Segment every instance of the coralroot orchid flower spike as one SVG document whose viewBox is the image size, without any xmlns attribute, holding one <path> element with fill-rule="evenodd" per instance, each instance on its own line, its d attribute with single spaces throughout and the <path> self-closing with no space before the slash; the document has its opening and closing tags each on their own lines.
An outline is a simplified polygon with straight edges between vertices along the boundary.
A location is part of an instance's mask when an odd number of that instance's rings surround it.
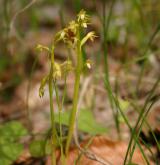
<svg viewBox="0 0 160 165">
<path fill-rule="evenodd" d="M 41 98 L 44 94 L 44 89 L 47 83 L 49 87 L 50 105 L 51 122 L 52 134 L 51 138 L 52 146 L 52 165 L 56 165 L 56 160 L 55 155 L 57 140 L 60 144 L 62 160 L 62 164 L 65 164 L 65 158 L 66 158 L 68 154 L 69 148 L 73 133 L 77 110 L 77 108 L 79 93 L 80 80 L 82 72 L 84 67 L 86 67 L 90 69 L 92 65 L 92 61 L 87 59 L 86 63 L 83 63 L 82 56 L 82 46 L 85 45 L 88 40 L 94 41 L 95 37 L 96 37 L 95 32 L 92 31 L 87 33 L 84 37 L 80 37 L 81 31 L 86 29 L 90 23 L 90 18 L 86 13 L 86 11 L 82 10 L 81 10 L 77 16 L 77 19 L 70 22 L 69 23 L 65 28 L 56 33 L 56 34 L 50 47 L 44 46 L 39 44 L 38 43 L 37 48 L 40 52 L 44 51 L 48 53 L 50 68 L 49 73 L 42 79 L 41 84 L 39 90 L 39 95 Z M 66 144 L 64 148 L 63 146 L 62 138 L 61 119 L 61 114 L 63 101 L 60 101 L 59 94 L 58 96 L 57 80 L 64 77 L 66 82 L 66 79 L 67 75 L 70 71 L 74 71 L 75 77 L 74 92 L 73 101 L 73 105 L 70 117 L 69 124 L 69 129 Z M 71 61 L 68 59 L 62 63 L 61 64 L 55 61 L 54 56 L 54 51 L 56 47 L 59 42 L 62 42 L 68 47 L 76 52 L 76 66 L 73 66 Z M 57 103 L 59 112 L 60 134 L 60 139 L 61 140 L 57 139 L 57 133 L 55 125 L 54 107 L 53 104 L 53 90 L 55 90 Z M 64 150 L 65 147 L 65 152 Z"/>
</svg>

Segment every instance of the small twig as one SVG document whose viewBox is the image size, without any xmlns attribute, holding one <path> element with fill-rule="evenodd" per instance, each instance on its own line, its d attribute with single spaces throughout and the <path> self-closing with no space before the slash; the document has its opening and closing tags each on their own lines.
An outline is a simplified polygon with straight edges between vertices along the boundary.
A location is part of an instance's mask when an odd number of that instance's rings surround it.
<svg viewBox="0 0 160 165">
<path fill-rule="evenodd" d="M 23 8 L 17 12 L 15 14 L 12 19 L 10 23 L 9 30 L 9 34 L 12 35 L 10 34 L 15 34 L 16 38 L 21 42 L 23 43 L 22 39 L 21 38 L 18 34 L 15 28 L 14 24 L 17 17 L 19 15 L 32 6 L 37 0 L 33 0 L 30 2 Z"/>
<path fill-rule="evenodd" d="M 78 104 L 77 109 L 76 115 L 76 119 L 75 123 L 74 130 L 76 133 L 78 122 L 78 116 L 81 103 L 82 105 L 83 98 L 85 94 L 86 90 L 91 79 L 91 75 L 90 77 L 87 77 L 84 81 L 81 92 L 80 93 Z"/>
<path fill-rule="evenodd" d="M 77 133 L 77 132 L 75 129 L 74 134 L 74 140 L 76 145 L 80 151 L 82 153 L 88 158 L 94 161 L 96 161 L 103 165 L 112 165 L 112 163 L 108 161 L 106 162 L 107 161 L 103 159 L 98 156 L 90 151 L 86 150 L 88 149 L 84 149 L 80 146 L 77 136 L 78 138 Z"/>
<path fill-rule="evenodd" d="M 82 88 L 81 92 L 80 93 L 78 104 L 78 108 L 76 109 L 79 109 L 81 104 L 82 104 L 83 100 L 83 98 L 87 90 L 87 88 L 92 78 L 90 75 L 89 77 L 85 78 Z M 78 115 L 78 110 L 77 113 Z"/>
<path fill-rule="evenodd" d="M 76 145 L 81 152 L 82 153 L 88 158 L 92 160 L 96 161 L 104 165 L 111 165 L 111 163 L 107 161 L 107 162 L 101 158 L 99 157 L 95 154 L 90 151 L 87 150 L 82 148 L 80 145 L 77 136 L 78 138 L 77 131 L 77 124 L 78 112 L 80 111 L 78 111 L 77 112 L 76 117 L 76 121 L 74 130 L 74 134 L 73 137 L 74 135 L 74 140 Z M 82 101 L 85 94 L 87 88 L 90 82 L 92 77 L 91 76 L 87 78 L 86 78 L 83 84 L 82 90 L 81 91 L 80 95 L 79 99 L 80 97 L 78 104 L 78 109 L 79 110 L 81 103 L 82 105 Z"/>
</svg>

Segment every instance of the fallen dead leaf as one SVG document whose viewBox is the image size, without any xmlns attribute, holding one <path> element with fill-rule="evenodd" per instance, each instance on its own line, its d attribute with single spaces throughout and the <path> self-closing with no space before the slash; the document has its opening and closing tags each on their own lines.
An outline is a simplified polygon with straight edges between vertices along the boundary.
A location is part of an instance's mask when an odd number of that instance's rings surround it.
<svg viewBox="0 0 160 165">
<path fill-rule="evenodd" d="M 102 136 L 98 136 L 94 138 L 91 144 L 87 150 L 88 151 L 92 153 L 109 164 L 109 163 L 112 165 L 123 165 L 123 163 L 128 145 L 126 142 L 122 141 L 112 141 Z M 67 160 L 67 165 L 74 165 L 74 162 L 77 158 L 80 152 L 77 148 L 72 148 L 69 153 L 69 156 Z M 137 149 L 136 149 L 133 156 L 132 161 L 133 162 L 136 164 L 141 165 L 145 165 L 145 161 L 144 161 L 140 151 Z M 99 165 L 102 163 L 90 159 L 84 155 L 83 154 L 79 162 L 80 165 Z M 86 143 L 87 145 L 88 140 L 85 140 L 87 141 L 81 143 L 81 147 L 85 147 Z M 51 161 L 49 158 L 46 164 L 47 165 L 51 165 Z M 58 160 L 60 156 L 59 154 L 58 158 Z M 151 162 L 150 162 L 151 164 L 153 163 Z M 60 163 L 58 164 L 60 165 Z"/>
</svg>

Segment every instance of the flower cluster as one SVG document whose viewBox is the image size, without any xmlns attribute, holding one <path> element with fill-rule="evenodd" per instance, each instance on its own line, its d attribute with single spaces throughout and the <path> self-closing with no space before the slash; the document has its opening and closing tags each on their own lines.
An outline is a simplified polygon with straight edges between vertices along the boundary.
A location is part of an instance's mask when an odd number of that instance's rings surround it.
<svg viewBox="0 0 160 165">
<path fill-rule="evenodd" d="M 56 62 L 54 63 L 53 72 L 53 80 L 55 80 L 56 82 L 56 80 L 66 76 L 69 72 L 73 70 L 72 62 L 69 60 L 68 60 L 64 62 L 61 64 L 60 64 Z"/>
<path fill-rule="evenodd" d="M 80 28 L 87 28 L 87 27 L 90 22 L 90 18 L 86 13 L 86 11 L 82 10 L 81 10 L 78 15 L 76 20 L 75 21 L 71 21 L 66 28 L 65 28 L 56 34 L 55 39 L 54 37 L 54 42 L 55 44 L 60 41 L 62 41 L 70 47 L 73 48 L 75 48 L 76 45 L 78 40 L 78 35 Z M 88 37 L 85 39 L 85 43 L 89 38 L 92 42 L 93 41 L 95 37 L 96 37 L 94 32 L 89 32 L 86 36 Z"/>
<path fill-rule="evenodd" d="M 87 27 L 90 22 L 90 17 L 85 13 L 87 12 L 82 9 L 79 13 L 78 16 L 77 21 L 80 26 L 84 28 L 88 28 Z"/>
<path fill-rule="evenodd" d="M 52 77 L 55 82 L 56 80 L 61 78 L 62 77 L 66 76 L 69 72 L 73 70 L 72 62 L 69 60 L 66 61 L 61 64 L 60 64 L 56 62 L 55 62 L 53 66 L 53 70 Z M 51 75 L 48 75 L 46 76 L 42 79 L 41 84 L 39 90 L 39 96 L 42 97 L 43 97 L 44 93 L 44 88 L 48 81 L 49 81 L 49 76 Z"/>
<path fill-rule="evenodd" d="M 82 10 L 81 10 L 77 16 L 77 18 L 75 21 L 71 21 L 68 25 L 68 26 L 63 29 L 56 34 L 54 38 L 52 47 L 50 48 L 39 44 L 38 46 L 37 44 L 37 49 L 40 51 L 44 51 L 48 52 L 49 56 L 49 58 L 53 57 L 54 55 L 54 49 L 56 45 L 60 42 L 62 42 L 68 46 L 69 48 L 73 48 L 74 50 L 78 45 L 80 48 L 89 40 L 94 41 L 95 37 L 96 37 L 95 32 L 92 31 L 87 33 L 81 40 L 80 33 L 81 29 L 85 28 L 89 25 L 90 21 L 90 17 L 86 14 L 86 11 Z M 61 64 L 58 63 L 53 60 L 51 63 L 53 69 L 52 74 L 53 75 L 50 74 L 43 78 L 39 89 L 39 94 L 41 98 L 44 94 L 44 88 L 50 77 L 52 77 L 53 81 L 55 81 L 60 78 L 66 76 L 70 71 L 74 70 L 73 65 L 72 67 L 72 62 L 68 60 Z M 90 69 L 92 65 L 92 61 L 91 60 L 87 60 L 85 64 L 81 67 L 86 67 Z"/>
<path fill-rule="evenodd" d="M 60 34 L 61 39 L 63 40 L 65 44 L 66 44 L 70 47 L 74 48 L 76 46 L 77 40 L 77 31 L 78 25 L 75 21 L 71 21 L 68 26 L 67 28 L 63 29 L 61 33 Z"/>
</svg>

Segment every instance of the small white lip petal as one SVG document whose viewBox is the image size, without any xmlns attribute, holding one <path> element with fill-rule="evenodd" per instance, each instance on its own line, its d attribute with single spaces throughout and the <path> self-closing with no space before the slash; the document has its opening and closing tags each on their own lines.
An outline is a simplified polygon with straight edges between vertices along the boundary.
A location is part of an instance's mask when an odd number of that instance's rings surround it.
<svg viewBox="0 0 160 165">
<path fill-rule="evenodd" d="M 86 63 L 87 66 L 90 70 L 91 68 L 91 64 L 90 63 Z"/>
<path fill-rule="evenodd" d="M 85 15 L 83 14 L 80 16 L 82 20 L 85 18 Z"/>
<path fill-rule="evenodd" d="M 60 36 L 62 37 L 60 38 L 64 38 L 65 34 L 65 33 L 66 32 L 62 31 Z"/>
<path fill-rule="evenodd" d="M 84 28 L 87 28 L 87 23 L 84 23 L 82 24 Z"/>
</svg>

